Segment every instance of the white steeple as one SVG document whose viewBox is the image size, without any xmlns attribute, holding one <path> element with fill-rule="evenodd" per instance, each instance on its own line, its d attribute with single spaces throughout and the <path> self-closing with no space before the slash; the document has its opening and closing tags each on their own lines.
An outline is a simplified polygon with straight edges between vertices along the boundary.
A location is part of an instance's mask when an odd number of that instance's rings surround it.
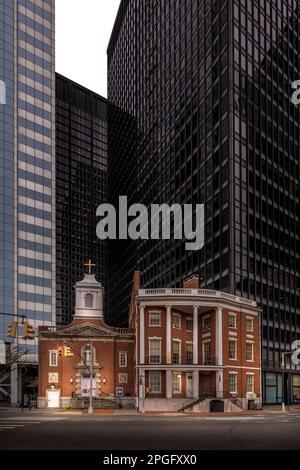
<svg viewBox="0 0 300 470">
<path fill-rule="evenodd" d="M 104 289 L 101 283 L 95 279 L 95 274 L 89 273 L 84 275 L 84 279 L 76 283 L 75 287 L 76 297 L 75 314 L 75 318 L 96 318 L 103 319 L 103 295 Z"/>
</svg>

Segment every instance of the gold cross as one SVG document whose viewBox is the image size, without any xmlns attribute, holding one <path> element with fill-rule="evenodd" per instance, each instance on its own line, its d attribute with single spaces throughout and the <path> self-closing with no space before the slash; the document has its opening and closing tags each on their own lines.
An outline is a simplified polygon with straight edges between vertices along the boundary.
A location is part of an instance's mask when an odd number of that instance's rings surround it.
<svg viewBox="0 0 300 470">
<path fill-rule="evenodd" d="M 91 274 L 91 271 L 92 267 L 96 266 L 96 264 L 93 264 L 90 258 L 88 263 L 83 263 L 85 264 L 83 265 L 88 267 L 88 273 Z"/>
</svg>

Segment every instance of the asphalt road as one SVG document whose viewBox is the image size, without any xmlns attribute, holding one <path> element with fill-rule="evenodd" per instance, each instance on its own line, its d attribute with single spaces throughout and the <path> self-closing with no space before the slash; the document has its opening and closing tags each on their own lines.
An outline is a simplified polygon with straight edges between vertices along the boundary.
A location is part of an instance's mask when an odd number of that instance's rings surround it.
<svg viewBox="0 0 300 470">
<path fill-rule="evenodd" d="M 300 450 L 300 413 L 282 413 L 235 416 L 184 417 L 146 416 L 129 416 L 73 415 L 30 413 L 21 414 L 0 412 L 0 450 L 142 450 L 265 450 L 269 449 L 284 450 Z"/>
</svg>

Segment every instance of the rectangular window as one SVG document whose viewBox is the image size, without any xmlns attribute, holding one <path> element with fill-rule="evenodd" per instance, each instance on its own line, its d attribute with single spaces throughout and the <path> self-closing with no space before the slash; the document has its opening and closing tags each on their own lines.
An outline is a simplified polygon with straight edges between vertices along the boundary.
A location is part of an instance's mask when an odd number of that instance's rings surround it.
<svg viewBox="0 0 300 470">
<path fill-rule="evenodd" d="M 174 317 L 172 317 L 173 323 L 173 328 L 180 329 L 181 327 L 181 319 L 180 315 L 176 315 L 178 314 L 172 316 Z"/>
<path fill-rule="evenodd" d="M 252 374 L 247 374 L 247 392 L 252 393 L 254 392 L 254 375 Z"/>
<path fill-rule="evenodd" d="M 119 367 L 127 367 L 127 352 L 119 352 Z"/>
<path fill-rule="evenodd" d="M 128 382 L 128 374 L 126 373 L 119 373 L 118 376 L 118 383 L 123 384 Z"/>
<path fill-rule="evenodd" d="M 211 327 L 211 318 L 210 316 L 206 316 L 202 318 L 204 319 L 202 321 L 203 329 L 204 330 L 209 330 Z"/>
<path fill-rule="evenodd" d="M 52 367 L 57 367 L 58 363 L 58 354 L 56 350 L 53 350 L 49 351 L 49 366 Z"/>
<path fill-rule="evenodd" d="M 191 318 L 187 318 L 186 323 L 186 330 L 189 331 L 193 331 L 193 319 Z"/>
<path fill-rule="evenodd" d="M 206 364 L 210 364 L 211 362 L 211 342 L 209 341 L 204 343 L 203 344 L 203 363 Z"/>
<path fill-rule="evenodd" d="M 246 330 L 250 332 L 253 332 L 253 319 L 247 318 L 246 321 Z"/>
<path fill-rule="evenodd" d="M 149 326 L 161 326 L 161 316 L 159 312 L 151 313 L 149 313 Z"/>
<path fill-rule="evenodd" d="M 161 372 L 151 371 L 149 373 L 149 392 L 161 392 Z"/>
<path fill-rule="evenodd" d="M 237 393 L 237 374 L 235 373 L 229 373 L 229 392 L 232 393 Z"/>
<path fill-rule="evenodd" d="M 180 393 L 182 390 L 182 377 L 181 373 L 174 373 L 173 376 L 173 392 L 178 393 Z"/>
<path fill-rule="evenodd" d="M 173 340 L 173 364 L 180 364 L 181 362 L 181 342 L 176 340 Z"/>
<path fill-rule="evenodd" d="M 253 343 L 247 342 L 246 345 L 246 360 L 249 361 L 253 361 Z"/>
<path fill-rule="evenodd" d="M 237 357 L 237 345 L 236 341 L 232 340 L 229 340 L 229 359 L 235 360 Z"/>
<path fill-rule="evenodd" d="M 234 329 L 236 329 L 236 315 L 234 314 L 229 314 L 228 318 L 228 322 L 229 328 Z"/>
<path fill-rule="evenodd" d="M 186 343 L 186 363 L 189 364 L 193 364 L 193 344 L 191 343 Z"/>
<path fill-rule="evenodd" d="M 149 363 L 152 364 L 160 364 L 161 360 L 161 339 L 149 339 Z"/>
</svg>

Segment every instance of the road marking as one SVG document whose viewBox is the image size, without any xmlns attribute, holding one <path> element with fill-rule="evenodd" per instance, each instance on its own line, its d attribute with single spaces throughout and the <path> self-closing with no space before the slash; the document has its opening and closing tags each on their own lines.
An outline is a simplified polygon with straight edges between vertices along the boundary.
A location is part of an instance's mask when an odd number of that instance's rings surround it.
<svg viewBox="0 0 300 470">
<path fill-rule="evenodd" d="M 257 419 L 262 420 L 266 419 L 265 418 L 264 416 L 243 417 L 239 416 L 235 417 L 231 416 L 233 417 L 210 417 L 198 418 L 201 419 L 209 420 L 224 421 L 248 421 Z"/>
</svg>

